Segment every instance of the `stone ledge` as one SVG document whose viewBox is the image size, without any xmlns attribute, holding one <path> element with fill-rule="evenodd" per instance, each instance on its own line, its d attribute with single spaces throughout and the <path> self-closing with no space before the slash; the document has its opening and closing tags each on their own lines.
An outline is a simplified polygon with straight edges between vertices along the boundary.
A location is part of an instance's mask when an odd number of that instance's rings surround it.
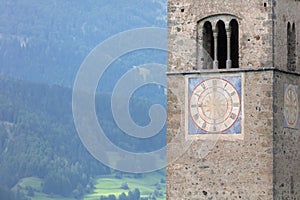
<svg viewBox="0 0 300 200">
<path fill-rule="evenodd" d="M 250 69 L 241 68 L 223 69 L 207 69 L 203 70 L 187 71 L 169 72 L 165 73 L 168 75 L 166 76 L 175 75 L 185 75 L 202 74 L 211 74 L 224 73 L 228 73 L 247 72 L 254 72 L 269 71 L 273 71 L 289 74 L 300 76 L 300 72 L 294 72 L 280 69 L 272 67 L 264 67 L 262 68 Z"/>
</svg>

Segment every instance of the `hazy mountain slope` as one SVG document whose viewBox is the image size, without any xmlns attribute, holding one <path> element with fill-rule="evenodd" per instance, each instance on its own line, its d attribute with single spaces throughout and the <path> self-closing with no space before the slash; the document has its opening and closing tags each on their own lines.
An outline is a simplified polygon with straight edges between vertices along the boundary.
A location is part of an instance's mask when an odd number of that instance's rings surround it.
<svg viewBox="0 0 300 200">
<path fill-rule="evenodd" d="M 91 50 L 102 41 L 115 34 L 129 29 L 136 28 L 153 26 L 166 27 L 166 7 L 164 1 L 154 0 L 112 0 L 62 1 L 56 0 L 44 1 L 28 0 L 24 1 L 20 0 L 0 0 L 0 73 L 8 74 L 12 76 L 39 82 L 54 83 L 67 86 L 72 86 L 75 75 L 81 63 Z"/>
<path fill-rule="evenodd" d="M 90 187 L 90 178 L 97 175 L 110 173 L 110 170 L 92 157 L 81 143 L 78 136 L 73 123 L 71 105 L 71 90 L 58 86 L 50 86 L 23 81 L 15 80 L 0 75 L 0 178 L 0 186 L 6 186 L 10 187 L 17 183 L 21 178 L 33 176 L 41 178 L 45 180 L 44 189 L 46 193 L 56 193 L 67 196 L 80 184 L 80 188 Z M 109 138 L 119 146 L 130 151 L 152 151 L 165 145 L 165 129 L 162 130 L 160 134 L 146 141 L 133 138 L 128 136 L 118 129 L 113 119 L 110 111 L 105 108 L 110 107 L 110 95 L 106 94 L 101 94 L 96 97 L 97 113 L 101 113 L 99 121 Z M 133 97 L 130 108 L 133 112 L 133 119 L 139 119 L 138 123 L 146 125 L 150 120 L 145 116 L 151 103 L 144 99 Z M 62 190 L 58 190 L 59 186 L 52 188 L 52 185 L 63 184 L 69 186 Z"/>
</svg>

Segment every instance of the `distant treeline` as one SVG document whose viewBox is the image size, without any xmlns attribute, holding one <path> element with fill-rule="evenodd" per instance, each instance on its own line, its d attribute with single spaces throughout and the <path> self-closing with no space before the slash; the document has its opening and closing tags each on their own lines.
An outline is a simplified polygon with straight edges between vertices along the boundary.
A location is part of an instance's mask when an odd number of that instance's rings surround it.
<svg viewBox="0 0 300 200">
<path fill-rule="evenodd" d="M 79 196 L 93 189 L 92 177 L 100 175 L 110 174 L 111 170 L 92 157 L 81 143 L 73 123 L 71 105 L 71 89 L 65 88 L 58 86 L 50 86 L 23 81 L 15 80 L 0 75 L 0 178 L 0 185 L 5 186 L 9 188 L 15 185 L 21 178 L 34 176 L 44 179 L 43 188 L 43 192 L 50 194 L 56 194 L 64 196 L 74 195 Z M 165 144 L 165 129 L 159 134 L 151 139 L 147 142 L 129 136 L 125 134 L 118 128 L 113 120 L 111 112 L 106 108 L 110 106 L 110 94 L 104 94 L 96 96 L 97 113 L 102 113 L 99 119 L 100 123 L 109 134 L 109 138 L 123 148 L 135 151 L 150 151 L 154 148 L 159 148 Z M 132 100 L 131 110 L 135 110 L 134 114 L 136 119 L 145 119 L 139 122 L 146 124 L 148 120 L 145 116 L 151 103 L 144 99 L 137 98 Z"/>
</svg>

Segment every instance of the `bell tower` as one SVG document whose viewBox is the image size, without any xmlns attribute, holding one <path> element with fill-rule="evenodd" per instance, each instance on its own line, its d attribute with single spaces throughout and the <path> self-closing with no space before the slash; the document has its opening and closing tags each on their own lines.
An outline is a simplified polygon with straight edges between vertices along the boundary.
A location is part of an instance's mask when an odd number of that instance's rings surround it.
<svg viewBox="0 0 300 200">
<path fill-rule="evenodd" d="M 300 115 L 299 109 L 300 65 L 300 48 L 299 44 L 300 32 L 300 2 L 296 0 L 265 0 L 240 1 L 234 0 L 168 0 L 168 45 L 169 51 L 167 76 L 168 81 L 167 168 L 167 199 L 243 199 L 247 200 L 300 199 L 300 131 L 299 127 Z"/>
</svg>

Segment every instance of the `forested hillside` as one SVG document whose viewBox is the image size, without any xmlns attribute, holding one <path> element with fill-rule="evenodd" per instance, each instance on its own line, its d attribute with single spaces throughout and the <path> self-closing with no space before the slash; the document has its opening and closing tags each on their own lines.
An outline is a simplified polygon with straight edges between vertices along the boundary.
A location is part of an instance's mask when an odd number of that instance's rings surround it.
<svg viewBox="0 0 300 200">
<path fill-rule="evenodd" d="M 11 188 L 21 179 L 25 177 L 37 177 L 43 179 L 43 191 L 48 194 L 58 194 L 64 196 L 71 196 L 78 187 L 81 195 L 92 188 L 91 178 L 100 175 L 110 174 L 111 170 L 103 165 L 89 154 L 81 143 L 75 130 L 73 122 L 71 106 L 71 90 L 58 86 L 50 86 L 23 81 L 15 80 L 0 75 L 0 178 L 0 186 Z M 118 129 L 114 123 L 110 112 L 105 109 L 110 104 L 110 98 L 108 94 L 98 94 L 96 100 L 97 108 L 97 112 L 101 114 L 100 124 L 105 124 L 105 129 L 109 133 L 108 137 L 120 146 L 133 151 L 150 151 L 154 148 L 159 148 L 165 144 L 165 134 L 164 130 L 156 137 L 149 141 L 145 144 L 143 140 L 138 140 L 128 136 Z M 143 116 L 151 103 L 143 99 L 136 98 L 131 105 L 131 110 L 136 110 L 134 117 L 145 120 L 140 120 L 141 123 L 147 123 L 147 119 Z"/>
<path fill-rule="evenodd" d="M 77 71 L 85 58 L 93 48 L 106 39 L 120 32 L 135 28 L 150 27 L 166 27 L 166 0 L 62 0 L 37 1 L 33 0 L 0 0 L 0 200 L 21 200 L 33 198 L 34 193 L 42 193 L 46 195 L 80 199 L 85 195 L 93 190 L 95 178 L 100 175 L 107 175 L 114 176 L 116 172 L 94 159 L 82 144 L 75 129 L 72 114 L 72 88 Z M 166 64 L 167 57 L 166 52 L 155 50 L 134 51 L 123 56 L 114 61 L 99 82 L 96 98 L 96 109 L 99 121 L 109 139 L 123 149 L 135 152 L 146 152 L 155 150 L 165 145 L 165 126 L 158 135 L 146 140 L 131 137 L 121 131 L 114 122 L 110 109 L 111 105 L 111 94 L 115 84 L 127 71 L 137 66 L 147 63 L 155 63 Z M 154 85 L 141 88 L 134 93 L 129 105 L 133 120 L 141 126 L 149 124 L 149 119 L 148 113 L 150 106 L 156 103 L 166 106 L 164 89 Z M 25 187 L 21 186 L 26 181 Z"/>
<path fill-rule="evenodd" d="M 44 185 L 43 189 L 45 193 L 51 193 L 69 196 L 76 187 L 84 188 L 88 186 L 91 177 L 97 175 L 110 173 L 110 170 L 92 157 L 90 155 L 81 144 L 73 125 L 71 109 L 71 90 L 56 86 L 51 87 L 44 85 L 38 85 L 23 81 L 18 81 L 0 77 L 0 178 L 0 185 L 11 188 L 15 184 L 22 178 L 33 176 L 44 179 Z"/>
</svg>

